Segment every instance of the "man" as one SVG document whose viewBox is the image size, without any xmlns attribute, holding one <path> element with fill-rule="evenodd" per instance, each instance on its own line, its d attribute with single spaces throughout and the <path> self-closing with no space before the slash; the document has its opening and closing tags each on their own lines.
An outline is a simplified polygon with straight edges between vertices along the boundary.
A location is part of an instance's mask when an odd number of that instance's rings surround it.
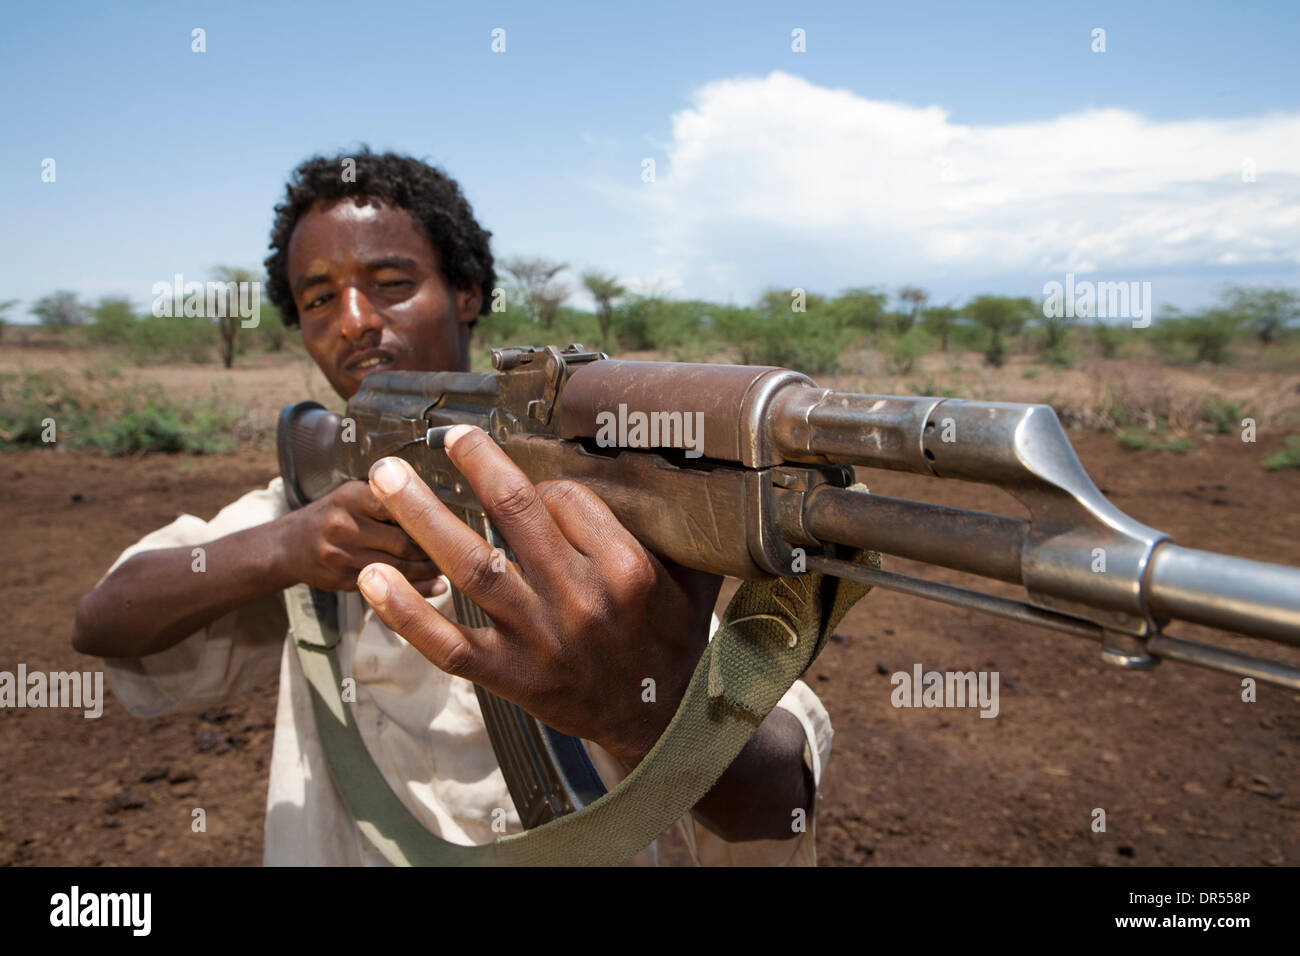
<svg viewBox="0 0 1300 956">
<path fill-rule="evenodd" d="M 269 786 L 264 863 L 351 864 L 384 862 L 358 828 L 329 777 L 300 664 L 287 637 L 281 590 L 300 582 L 338 592 L 342 668 L 356 683 L 353 713 L 367 747 L 392 791 L 431 832 L 456 843 L 483 843 L 520 825 L 489 743 L 471 681 L 507 698 L 556 729 L 583 739 L 605 783 L 612 787 L 643 758 L 671 719 L 706 641 L 721 579 L 661 563 L 632 537 L 593 493 L 573 482 L 531 484 L 484 432 L 463 425 L 447 435 L 447 449 L 517 557 L 502 574 L 491 570 L 492 548 L 448 511 L 402 460 L 383 459 L 367 482 L 350 482 L 298 512 L 289 512 L 279 477 L 224 509 L 210 523 L 186 514 L 126 550 L 100 584 L 79 602 L 73 644 L 79 651 L 104 657 L 109 683 L 128 710 L 140 716 L 213 705 L 253 685 L 279 665 L 280 689 Z M 381 370 L 468 370 L 470 329 L 487 308 L 495 278 L 488 240 L 454 180 L 410 157 L 364 154 L 306 161 L 294 172 L 273 226 L 267 293 L 340 396 L 350 398 L 368 375 Z M 830 721 L 811 689 L 798 682 L 715 786 L 679 826 L 696 863 L 813 863 L 813 830 L 791 823 L 813 815 L 816 787 L 830 748 Z M 495 627 L 474 630 L 455 623 L 449 581 L 488 612 Z M 641 698 L 644 677 L 656 678 L 656 702 Z M 205 548 L 205 573 L 192 572 L 193 548 Z M 634 862 L 657 862 L 653 845 Z"/>
</svg>

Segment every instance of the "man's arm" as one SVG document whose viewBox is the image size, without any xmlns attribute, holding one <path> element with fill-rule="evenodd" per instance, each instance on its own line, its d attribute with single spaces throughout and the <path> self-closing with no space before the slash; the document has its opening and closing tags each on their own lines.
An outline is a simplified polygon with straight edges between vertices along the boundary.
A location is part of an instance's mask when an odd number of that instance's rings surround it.
<svg viewBox="0 0 1300 956">
<path fill-rule="evenodd" d="M 386 522 L 389 515 L 363 482 L 348 482 L 310 506 L 271 521 L 201 544 L 205 552 L 202 572 L 193 571 L 194 555 L 190 546 L 150 550 L 135 555 L 119 566 L 78 603 L 72 646 L 80 652 L 108 658 L 144 656 L 165 650 L 234 609 L 270 596 L 301 581 L 329 590 L 355 590 L 358 570 L 376 560 L 394 566 L 425 595 L 431 594 L 439 571 L 400 528 Z"/>
<path fill-rule="evenodd" d="M 694 807 L 693 816 L 725 841 L 734 843 L 756 840 L 785 840 L 800 835 L 794 826 L 795 810 L 810 811 L 814 792 L 811 776 L 804 763 L 803 752 L 806 739 L 804 728 L 793 714 L 778 707 L 771 712 L 735 760 L 707 795 Z"/>
<path fill-rule="evenodd" d="M 109 658 L 141 657 L 163 651 L 236 608 L 267 597 L 289 585 L 278 557 L 280 529 L 274 521 L 203 544 L 206 570 L 200 574 L 192 569 L 194 557 L 189 546 L 144 551 L 128 559 L 78 602 L 72 644 L 78 652 Z"/>
</svg>

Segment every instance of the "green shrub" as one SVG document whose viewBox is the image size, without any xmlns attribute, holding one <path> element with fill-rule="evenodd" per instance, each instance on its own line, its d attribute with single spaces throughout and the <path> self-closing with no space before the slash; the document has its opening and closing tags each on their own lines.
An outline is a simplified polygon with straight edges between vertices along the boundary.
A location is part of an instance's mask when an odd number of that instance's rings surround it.
<svg viewBox="0 0 1300 956">
<path fill-rule="evenodd" d="M 1285 468 L 1294 467 L 1300 468 L 1300 435 L 1290 435 L 1285 438 L 1285 448 L 1262 460 L 1261 465 L 1267 470 L 1280 470 Z"/>
<path fill-rule="evenodd" d="M 929 351 L 928 342 L 922 329 L 914 328 L 903 334 L 888 339 L 883 348 L 886 369 L 892 374 L 899 375 L 910 373 L 913 369 L 917 358 Z"/>
<path fill-rule="evenodd" d="M 1211 310 L 1201 315 L 1167 317 L 1157 322 L 1154 327 L 1154 339 L 1165 361 L 1176 364 L 1189 362 L 1223 364 L 1230 360 L 1230 345 L 1238 335 L 1239 321 L 1234 315 L 1222 310 Z"/>
<path fill-rule="evenodd" d="M 1124 340 L 1124 333 L 1120 327 L 1099 322 L 1092 327 L 1092 337 L 1099 353 L 1106 358 L 1112 358 L 1117 355 Z"/>
<path fill-rule="evenodd" d="M 54 419 L 56 442 L 74 448 L 92 448 L 111 456 L 145 453 L 152 451 L 206 453 L 228 450 L 234 444 L 233 428 L 241 413 L 238 407 L 216 395 L 181 407 L 171 402 L 156 382 L 132 389 L 112 388 L 102 382 L 91 387 L 73 385 L 62 373 L 27 373 L 0 377 L 0 449 L 43 445 L 44 421 Z"/>
<path fill-rule="evenodd" d="M 938 386 L 928 378 L 923 385 L 915 382 L 907 383 L 907 388 L 915 395 L 923 397 L 935 397 L 952 398 L 957 397 L 957 390 Z"/>
<path fill-rule="evenodd" d="M 725 342 L 738 350 L 742 364 L 783 366 L 814 374 L 833 372 L 848 341 L 848 334 L 826 309 L 801 313 L 763 313 L 755 310 L 735 308 L 713 313 L 717 329 Z"/>
<path fill-rule="evenodd" d="M 135 333 L 137 318 L 127 300 L 118 298 L 105 297 L 91 313 L 92 323 L 84 328 L 85 339 L 95 345 L 125 345 L 131 341 Z"/>
<path fill-rule="evenodd" d="M 1229 434 L 1239 430 L 1240 424 L 1246 413 L 1241 406 L 1217 396 L 1211 396 L 1202 407 L 1202 418 L 1211 425 L 1214 432 L 1218 434 Z"/>
<path fill-rule="evenodd" d="M 474 337 L 483 344 L 492 347 L 501 347 L 548 344 L 539 341 L 540 326 L 534 321 L 525 307 L 519 304 L 509 303 L 502 312 L 490 312 L 479 317 L 474 332 Z"/>
<path fill-rule="evenodd" d="M 148 316 L 137 321 L 128 344 L 128 353 L 132 362 L 138 365 L 165 364 L 185 362 L 204 363 L 212 359 L 218 336 L 216 324 L 211 320 L 200 317 L 160 317 Z"/>
<path fill-rule="evenodd" d="M 1156 450 L 1183 453 L 1194 447 L 1194 442 L 1189 439 L 1171 438 L 1166 440 L 1158 437 L 1159 433 L 1154 433 L 1142 428 L 1131 428 L 1120 431 L 1117 437 L 1120 444 L 1124 447 L 1131 450 Z"/>
<path fill-rule="evenodd" d="M 69 387 L 64 374 L 52 371 L 0 374 L 0 448 L 6 449 L 24 446 L 41 446 L 47 418 L 54 420 L 56 438 L 68 428 L 74 429 L 93 416 L 93 399 L 82 390 Z"/>
</svg>

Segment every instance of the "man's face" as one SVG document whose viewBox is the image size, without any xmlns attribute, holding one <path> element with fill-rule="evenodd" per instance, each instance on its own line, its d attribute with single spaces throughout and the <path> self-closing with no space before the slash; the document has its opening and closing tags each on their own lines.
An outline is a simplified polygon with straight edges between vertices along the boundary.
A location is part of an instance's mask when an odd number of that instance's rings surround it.
<svg viewBox="0 0 1300 956">
<path fill-rule="evenodd" d="M 367 375 L 380 370 L 442 371 L 467 370 L 469 327 L 481 307 L 479 290 L 452 290 L 441 273 L 439 258 L 430 241 L 418 231 L 407 211 L 376 200 L 362 206 L 350 198 L 318 203 L 296 224 L 288 249 L 288 277 L 298 311 L 304 346 L 342 398 L 351 398 Z"/>
</svg>

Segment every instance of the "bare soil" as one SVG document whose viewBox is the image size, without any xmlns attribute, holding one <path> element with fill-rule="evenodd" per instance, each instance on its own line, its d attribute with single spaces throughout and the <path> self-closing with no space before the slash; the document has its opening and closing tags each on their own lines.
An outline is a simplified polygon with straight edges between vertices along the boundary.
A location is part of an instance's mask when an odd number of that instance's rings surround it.
<svg viewBox="0 0 1300 956">
<path fill-rule="evenodd" d="M 816 818 L 822 864 L 1228 865 L 1300 863 L 1300 695 L 1260 684 L 1257 703 L 1245 703 L 1236 678 L 1169 663 L 1147 673 L 1121 671 L 1101 662 L 1095 644 L 878 590 L 859 603 L 806 677 L 831 714 L 836 736 Z M 0 709 L 0 863 L 59 865 L 259 864 L 276 691 L 273 680 L 221 709 L 149 720 L 133 719 L 110 696 L 98 721 L 67 710 Z M 69 644 L 77 598 L 95 584 L 122 549 L 183 511 L 205 517 L 275 474 L 274 451 L 263 441 L 226 456 L 117 459 L 53 448 L 0 454 L 0 611 L 7 623 L 0 644 L 0 671 L 93 669 Z M 1300 566 L 1300 470 L 1266 472 L 1258 462 L 1282 446 L 1282 430 L 1262 428 L 1257 444 L 1243 444 L 1236 435 L 1200 436 L 1190 453 L 1125 452 L 1110 435 L 1080 430 L 1071 437 L 1095 482 L 1126 512 L 1189 546 Z M 269 410 L 321 388 L 294 359 L 268 359 L 231 372 L 182 368 L 144 373 L 180 393 L 204 390 L 223 377 L 247 404 Z M 890 704 L 891 673 L 923 669 L 999 672 L 1000 714 L 983 720 L 976 709 L 897 709 Z M 1020 515 L 1017 503 L 994 489 L 888 473 L 860 473 L 875 492 Z M 1287 396 L 1297 376 L 1280 371 L 1266 381 L 1260 372 L 1239 386 Z M 886 558 L 886 567 L 966 585 L 969 577 Z M 1300 654 L 1234 638 L 1233 645 L 1300 663 Z M 190 829 L 195 807 L 206 811 L 206 833 Z M 1222 639 L 1201 628 L 1175 629 L 1193 639 Z M 1092 830 L 1098 807 L 1106 812 L 1106 832 Z"/>
</svg>

